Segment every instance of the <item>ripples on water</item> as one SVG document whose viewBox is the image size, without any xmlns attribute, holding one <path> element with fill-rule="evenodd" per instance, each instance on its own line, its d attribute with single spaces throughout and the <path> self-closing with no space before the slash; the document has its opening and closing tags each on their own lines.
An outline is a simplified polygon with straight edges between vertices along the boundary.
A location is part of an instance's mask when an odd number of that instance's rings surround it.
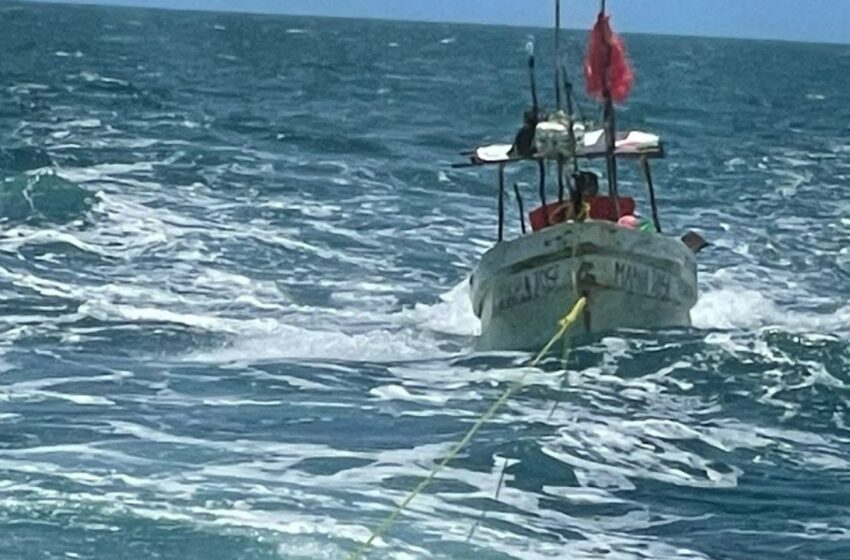
<svg viewBox="0 0 850 560">
<path fill-rule="evenodd" d="M 492 176 L 447 167 L 459 151 L 481 140 L 501 140 L 515 128 L 526 96 L 523 57 L 528 30 L 480 27 L 5 4 L 0 9 L 0 169 L 0 307 L 0 550 L 2 558 L 341 558 L 376 525 L 522 369 L 526 355 L 472 353 L 476 322 L 468 310 L 465 277 L 496 232 Z M 667 230 L 702 229 L 715 245 L 700 261 L 702 295 L 692 330 L 604 337 L 577 347 L 565 376 L 555 362 L 531 373 L 530 387 L 511 402 L 398 523 L 369 558 L 609 558 L 613 559 L 844 558 L 850 545 L 848 393 L 848 165 L 847 47 L 636 36 L 629 40 L 640 82 L 620 121 L 664 133 L 671 156 L 656 169 Z M 504 460 L 507 480 L 498 501 L 493 498 Z M 488 512 L 471 541 L 466 538 L 483 508 Z M 569 37 L 575 63 L 583 37 Z"/>
</svg>

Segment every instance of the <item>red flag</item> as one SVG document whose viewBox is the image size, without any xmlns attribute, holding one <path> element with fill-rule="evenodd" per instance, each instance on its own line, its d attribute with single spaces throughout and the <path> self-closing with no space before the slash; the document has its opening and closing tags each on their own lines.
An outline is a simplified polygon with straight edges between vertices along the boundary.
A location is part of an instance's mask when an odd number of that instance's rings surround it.
<svg viewBox="0 0 850 560">
<path fill-rule="evenodd" d="M 585 61 L 585 74 L 587 91 L 592 96 L 598 99 L 603 99 L 605 86 L 604 79 L 607 70 L 609 92 L 613 100 L 617 102 L 624 102 L 630 94 L 634 81 L 634 75 L 627 59 L 624 43 L 618 35 L 612 31 L 609 22 L 609 16 L 600 13 L 590 36 L 587 55 Z M 610 62 L 608 58 L 610 51 Z"/>
</svg>

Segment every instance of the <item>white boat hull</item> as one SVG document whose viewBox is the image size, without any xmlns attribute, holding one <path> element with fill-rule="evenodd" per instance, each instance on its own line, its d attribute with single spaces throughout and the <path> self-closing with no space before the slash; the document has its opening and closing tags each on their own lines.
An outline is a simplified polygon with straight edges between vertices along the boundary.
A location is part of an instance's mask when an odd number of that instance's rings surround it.
<svg viewBox="0 0 850 560">
<path fill-rule="evenodd" d="M 588 297 L 588 306 L 582 318 L 572 331 L 574 336 L 590 333 L 600 333 L 623 329 L 653 329 L 691 326 L 690 311 L 697 301 L 697 277 L 695 255 L 680 240 L 655 233 L 622 228 L 608 222 L 591 221 L 582 223 L 565 223 L 510 241 L 500 243 L 485 254 L 470 280 L 473 309 L 483 325 L 478 347 L 482 350 L 532 350 L 541 348 L 557 330 L 559 321 L 573 306 L 580 297 Z"/>
</svg>

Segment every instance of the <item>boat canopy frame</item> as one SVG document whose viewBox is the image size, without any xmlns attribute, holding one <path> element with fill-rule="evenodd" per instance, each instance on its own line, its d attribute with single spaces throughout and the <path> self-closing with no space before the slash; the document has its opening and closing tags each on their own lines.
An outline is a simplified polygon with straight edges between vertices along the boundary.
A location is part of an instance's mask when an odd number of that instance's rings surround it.
<svg viewBox="0 0 850 560">
<path fill-rule="evenodd" d="M 572 164 L 570 199 L 574 209 L 583 207 L 583 193 L 577 182 L 583 173 L 579 168 L 579 160 L 605 159 L 607 166 L 608 192 L 617 222 L 621 217 L 617 175 L 617 159 L 638 160 L 648 190 L 653 222 L 657 233 L 662 233 L 649 159 L 665 158 L 664 144 L 657 135 L 638 131 L 618 132 L 615 125 L 615 110 L 607 72 L 612 64 L 612 45 L 606 40 L 606 68 L 604 72 L 602 98 L 604 102 L 603 123 L 588 130 L 585 122 L 578 122 L 573 113 L 575 99 L 572 84 L 567 74 L 561 43 L 561 0 L 555 0 L 555 51 L 554 55 L 556 111 L 548 115 L 542 111 L 538 98 L 535 73 L 535 51 L 533 39 L 527 45 L 531 101 L 531 109 L 523 114 L 523 124 L 512 144 L 493 144 L 460 153 L 467 158 L 466 162 L 453 164 L 452 168 L 466 168 L 483 166 L 497 166 L 498 173 L 498 241 L 502 243 L 504 236 L 504 224 L 505 170 L 508 165 L 528 161 L 536 162 L 538 167 L 540 201 L 544 209 L 548 206 L 546 200 L 547 161 L 555 161 L 557 166 L 558 202 L 565 203 L 565 170 L 568 163 Z M 518 185 L 514 184 L 514 189 L 520 213 L 522 233 L 526 232 L 523 205 Z M 601 0 L 597 24 L 604 22 L 606 0 Z M 548 210 L 544 210 L 544 226 L 552 226 Z M 567 111 L 563 111 L 563 101 L 566 97 Z"/>
<path fill-rule="evenodd" d="M 615 153 L 616 158 L 639 160 L 644 159 L 660 159 L 666 157 L 665 146 L 658 136 L 640 131 L 630 131 L 617 134 Z M 461 152 L 460 155 L 468 158 L 467 162 L 451 164 L 453 168 L 465 168 L 491 165 L 510 164 L 528 161 L 546 161 L 553 158 L 535 155 L 523 156 L 514 155 L 514 144 L 493 144 Z M 607 154 L 604 131 L 600 130 L 586 133 L 582 142 L 582 149 L 576 151 L 575 158 L 591 160 L 605 158 Z"/>
<path fill-rule="evenodd" d="M 547 203 L 545 185 L 545 170 L 547 161 L 552 161 L 552 158 L 534 156 L 497 158 L 484 159 L 479 157 L 479 151 L 489 149 L 501 149 L 510 145 L 497 144 L 461 153 L 471 158 L 468 163 L 453 164 L 452 168 L 466 168 L 488 166 L 496 166 L 498 183 L 498 226 L 497 241 L 502 242 L 504 238 L 506 182 L 505 170 L 508 165 L 525 162 L 537 162 L 539 171 L 539 191 L 541 206 L 545 207 Z M 647 187 L 652 219 L 655 231 L 659 234 L 663 232 L 660 220 L 656 195 L 649 159 L 660 159 L 666 156 L 663 145 L 660 141 L 655 146 L 639 149 L 631 148 L 625 149 L 617 148 L 617 158 L 637 161 Z M 526 234 L 524 207 L 518 184 L 514 184 L 513 188 L 519 209 L 522 233 Z M 578 154 L 576 158 L 599 159 L 606 157 L 606 152 L 598 153 L 594 151 L 589 153 Z M 564 167 L 559 164 L 559 173 Z M 610 191 L 608 196 L 615 196 Z"/>
</svg>

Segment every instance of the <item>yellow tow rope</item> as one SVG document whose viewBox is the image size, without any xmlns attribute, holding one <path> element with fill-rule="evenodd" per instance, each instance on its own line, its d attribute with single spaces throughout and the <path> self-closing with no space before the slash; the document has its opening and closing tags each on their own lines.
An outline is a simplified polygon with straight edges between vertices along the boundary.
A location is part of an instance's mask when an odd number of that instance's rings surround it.
<svg viewBox="0 0 850 560">
<path fill-rule="evenodd" d="M 457 442 L 445 458 L 433 467 L 431 471 L 377 528 L 372 533 L 368 540 L 363 543 L 349 555 L 347 560 L 358 560 L 366 550 L 372 546 L 375 540 L 383 536 L 397 518 L 422 491 L 428 486 L 445 466 L 457 456 L 483 426 L 511 396 L 515 392 L 522 387 L 529 371 L 525 371 L 520 378 L 509 386 L 505 391 L 475 423 L 461 440 Z M 572 309 L 564 318 L 559 321 L 559 329 L 550 340 L 526 367 L 535 367 L 560 339 L 564 337 L 581 316 L 587 305 L 586 297 L 582 297 L 576 303 Z"/>
</svg>

